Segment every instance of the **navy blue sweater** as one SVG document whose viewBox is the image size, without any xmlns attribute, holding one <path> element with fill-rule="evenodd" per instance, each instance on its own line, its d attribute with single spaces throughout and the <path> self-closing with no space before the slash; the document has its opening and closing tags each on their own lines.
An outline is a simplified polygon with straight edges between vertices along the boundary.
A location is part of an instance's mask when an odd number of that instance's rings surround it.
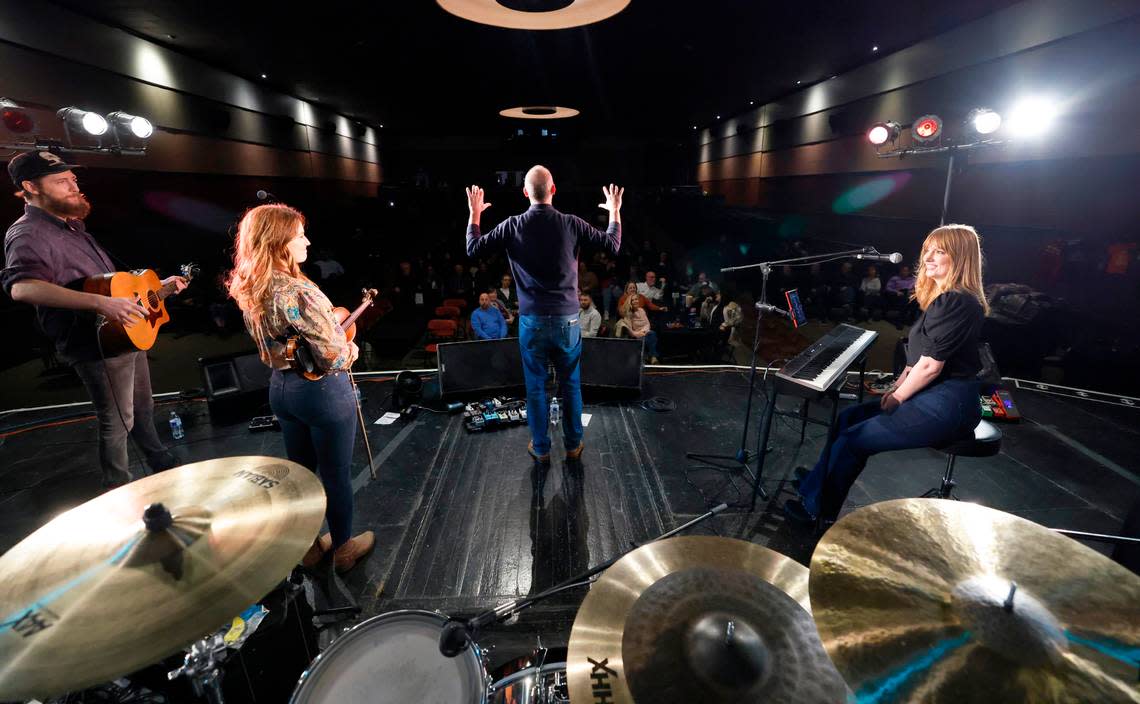
<svg viewBox="0 0 1140 704">
<path fill-rule="evenodd" d="M 466 239 L 468 256 L 473 257 L 496 251 L 506 251 L 517 287 L 520 315 L 572 315 L 579 312 L 577 258 L 580 245 L 583 241 L 597 245 L 616 255 L 620 247 L 621 225 L 612 221 L 604 233 L 577 216 L 562 213 L 547 204 L 533 204 L 524 213 L 509 217 L 486 234 L 482 234 L 478 225 L 468 225 Z"/>
</svg>

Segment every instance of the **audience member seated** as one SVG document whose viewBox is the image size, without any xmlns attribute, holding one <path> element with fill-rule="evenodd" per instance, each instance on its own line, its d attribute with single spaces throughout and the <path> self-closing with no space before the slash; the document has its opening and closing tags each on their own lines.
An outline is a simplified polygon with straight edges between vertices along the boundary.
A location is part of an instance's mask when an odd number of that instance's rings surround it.
<svg viewBox="0 0 1140 704">
<path fill-rule="evenodd" d="M 714 292 L 711 286 L 706 284 L 701 290 L 701 297 L 699 318 L 702 327 L 719 329 L 724 320 L 723 308 L 721 304 L 721 297 L 719 292 Z"/>
<path fill-rule="evenodd" d="M 735 347 L 741 344 L 739 337 L 739 329 L 743 319 L 743 310 L 739 304 L 735 301 L 730 301 L 724 305 L 723 320 L 719 328 L 725 333 L 725 339 L 729 345 Z M 719 297 L 724 295 L 719 292 L 715 295 Z"/>
<path fill-rule="evenodd" d="M 590 295 L 584 291 L 579 292 L 580 312 L 580 328 L 582 337 L 597 337 L 602 325 L 602 316 L 595 306 Z"/>
<path fill-rule="evenodd" d="M 868 265 L 866 272 L 860 283 L 861 306 L 866 309 L 871 319 L 877 319 L 882 307 L 881 283 L 876 265 Z"/>
<path fill-rule="evenodd" d="M 694 300 L 698 300 L 702 292 L 702 288 L 706 287 L 710 288 L 714 292 L 718 290 L 715 284 L 709 280 L 706 272 L 698 272 L 696 281 L 688 288 L 687 295 Z"/>
<path fill-rule="evenodd" d="M 843 310 L 834 314 L 849 318 L 853 316 L 860 280 L 853 270 L 852 262 L 844 261 L 832 280 L 830 290 L 830 305 Z"/>
<path fill-rule="evenodd" d="M 655 268 L 655 272 L 664 285 L 667 281 L 675 281 L 676 277 L 676 273 L 673 266 L 671 258 L 666 250 L 659 253 L 659 258 Z"/>
<path fill-rule="evenodd" d="M 514 314 L 503 302 L 498 299 L 498 290 L 494 288 L 488 288 L 486 292 L 492 304 L 500 313 L 508 326 L 513 325 L 516 319 Z"/>
<path fill-rule="evenodd" d="M 518 299 L 517 292 L 513 285 L 512 277 L 508 274 L 504 274 L 501 278 L 499 286 L 496 290 L 497 297 L 510 311 L 517 312 L 518 308 Z"/>
<path fill-rule="evenodd" d="M 479 298 L 479 307 L 472 312 L 470 320 L 473 331 L 477 339 L 487 340 L 504 338 L 507 334 L 507 324 L 498 308 L 494 306 L 488 293 L 482 293 Z"/>
<path fill-rule="evenodd" d="M 914 292 L 916 279 L 908 265 L 901 265 L 897 274 L 891 277 L 886 284 L 884 298 L 889 319 L 893 319 L 896 326 L 901 329 L 903 325 L 908 324 L 917 313 L 917 303 L 911 299 Z"/>
<path fill-rule="evenodd" d="M 474 286 L 476 291 L 486 291 L 494 286 L 494 280 L 488 269 L 486 261 L 480 260 L 477 269 L 473 274 Z"/>
<path fill-rule="evenodd" d="M 473 285 L 473 278 L 466 270 L 462 263 L 456 263 L 453 267 L 452 273 L 448 278 L 445 285 L 445 293 L 447 297 L 461 298 L 470 302 L 474 290 Z"/>
<path fill-rule="evenodd" d="M 656 305 L 660 305 L 663 299 L 664 293 L 663 287 L 658 283 L 655 271 L 647 271 L 643 282 L 636 284 L 636 290 L 640 294 Z"/>
<path fill-rule="evenodd" d="M 587 293 L 592 296 L 600 293 L 600 284 L 598 276 L 587 268 L 585 262 L 579 262 L 578 271 L 579 289 Z"/>
<path fill-rule="evenodd" d="M 625 291 L 618 301 L 617 309 L 619 313 L 619 317 L 625 317 L 624 313 L 631 298 L 640 298 L 645 309 L 652 312 L 666 312 L 669 308 L 656 305 L 653 301 L 638 292 L 638 283 L 630 282 L 626 284 Z"/>
<path fill-rule="evenodd" d="M 657 351 L 657 334 L 652 329 L 641 297 L 635 296 L 629 299 L 623 321 L 628 328 L 632 337 L 643 339 L 644 343 L 645 354 L 649 357 L 649 364 L 658 364 Z"/>
</svg>

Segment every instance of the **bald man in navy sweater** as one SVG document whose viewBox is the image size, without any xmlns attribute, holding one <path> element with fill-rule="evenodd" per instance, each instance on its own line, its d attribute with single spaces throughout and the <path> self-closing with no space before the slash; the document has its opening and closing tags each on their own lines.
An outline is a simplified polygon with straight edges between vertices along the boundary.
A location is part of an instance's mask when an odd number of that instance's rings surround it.
<svg viewBox="0 0 1140 704">
<path fill-rule="evenodd" d="M 584 449 L 580 384 L 581 332 L 579 324 L 578 277 L 577 257 L 582 242 L 597 245 L 616 256 L 621 242 L 620 212 L 624 190 L 612 184 L 602 189 L 606 201 L 598 205 L 609 212 L 609 227 L 603 232 L 577 216 L 560 213 L 551 203 L 556 190 L 551 171 L 536 164 L 526 175 L 523 194 L 531 203 L 524 213 L 509 217 L 484 235 L 480 228 L 481 213 L 492 205 L 485 202 L 483 190 L 476 185 L 466 189 L 470 216 L 466 234 L 467 256 L 474 257 L 505 250 L 517 285 L 519 304 L 519 337 L 527 389 L 527 408 L 531 439 L 528 450 L 539 462 L 548 462 L 551 445 L 545 384 L 548 361 L 555 364 L 563 410 L 563 440 L 568 461 L 578 459 Z"/>
</svg>

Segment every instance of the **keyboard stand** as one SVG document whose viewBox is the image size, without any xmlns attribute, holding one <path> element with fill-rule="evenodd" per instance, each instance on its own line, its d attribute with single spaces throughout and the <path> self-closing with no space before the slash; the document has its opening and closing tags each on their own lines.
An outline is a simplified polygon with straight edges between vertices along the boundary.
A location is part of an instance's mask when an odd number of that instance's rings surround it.
<svg viewBox="0 0 1140 704">
<path fill-rule="evenodd" d="M 763 416 L 756 452 L 756 470 L 752 477 L 754 481 L 750 512 L 754 511 L 758 496 L 766 496 L 761 484 L 773 417 L 779 415 L 797 419 L 801 421 L 800 445 L 804 442 L 807 423 L 812 423 L 830 428 L 835 426 L 839 409 L 840 391 L 847 381 L 846 370 L 828 390 L 818 392 L 774 377 Z M 784 394 L 802 397 L 801 410 L 797 413 L 775 410 L 780 387 L 787 389 Z M 827 397 L 831 402 L 831 414 L 829 422 L 810 418 L 807 413 L 810 403 Z M 854 360 L 850 366 L 859 365 L 859 380 L 858 403 L 863 402 L 865 376 L 867 357 L 867 349 Z M 831 440 L 830 434 L 825 448 L 830 448 Z"/>
</svg>

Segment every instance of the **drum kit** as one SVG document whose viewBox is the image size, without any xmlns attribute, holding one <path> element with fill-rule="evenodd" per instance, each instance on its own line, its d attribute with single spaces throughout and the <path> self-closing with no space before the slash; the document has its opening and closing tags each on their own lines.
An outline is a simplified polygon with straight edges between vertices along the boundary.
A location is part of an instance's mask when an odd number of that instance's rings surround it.
<svg viewBox="0 0 1140 704">
<path fill-rule="evenodd" d="M 1140 702 L 1140 578 L 1087 547 L 1024 519 L 973 504 L 935 499 L 908 499 L 875 504 L 846 515 L 823 536 L 808 568 L 772 550 L 745 541 L 701 536 L 662 537 L 592 570 L 565 650 L 541 648 L 489 674 L 477 627 L 529 606 L 533 598 L 489 611 L 490 617 L 458 621 L 435 612 L 407 610 L 379 614 L 345 631 L 312 661 L 293 691 L 294 703 L 599 704 L 783 702 Z M 318 479 L 301 466 L 273 457 L 234 457 L 190 464 L 136 481 L 60 515 L 0 558 L 0 701 L 41 699 L 94 686 L 189 649 L 185 673 L 208 701 L 221 702 L 212 633 L 279 583 L 295 566 L 319 532 L 326 501 Z"/>
</svg>

